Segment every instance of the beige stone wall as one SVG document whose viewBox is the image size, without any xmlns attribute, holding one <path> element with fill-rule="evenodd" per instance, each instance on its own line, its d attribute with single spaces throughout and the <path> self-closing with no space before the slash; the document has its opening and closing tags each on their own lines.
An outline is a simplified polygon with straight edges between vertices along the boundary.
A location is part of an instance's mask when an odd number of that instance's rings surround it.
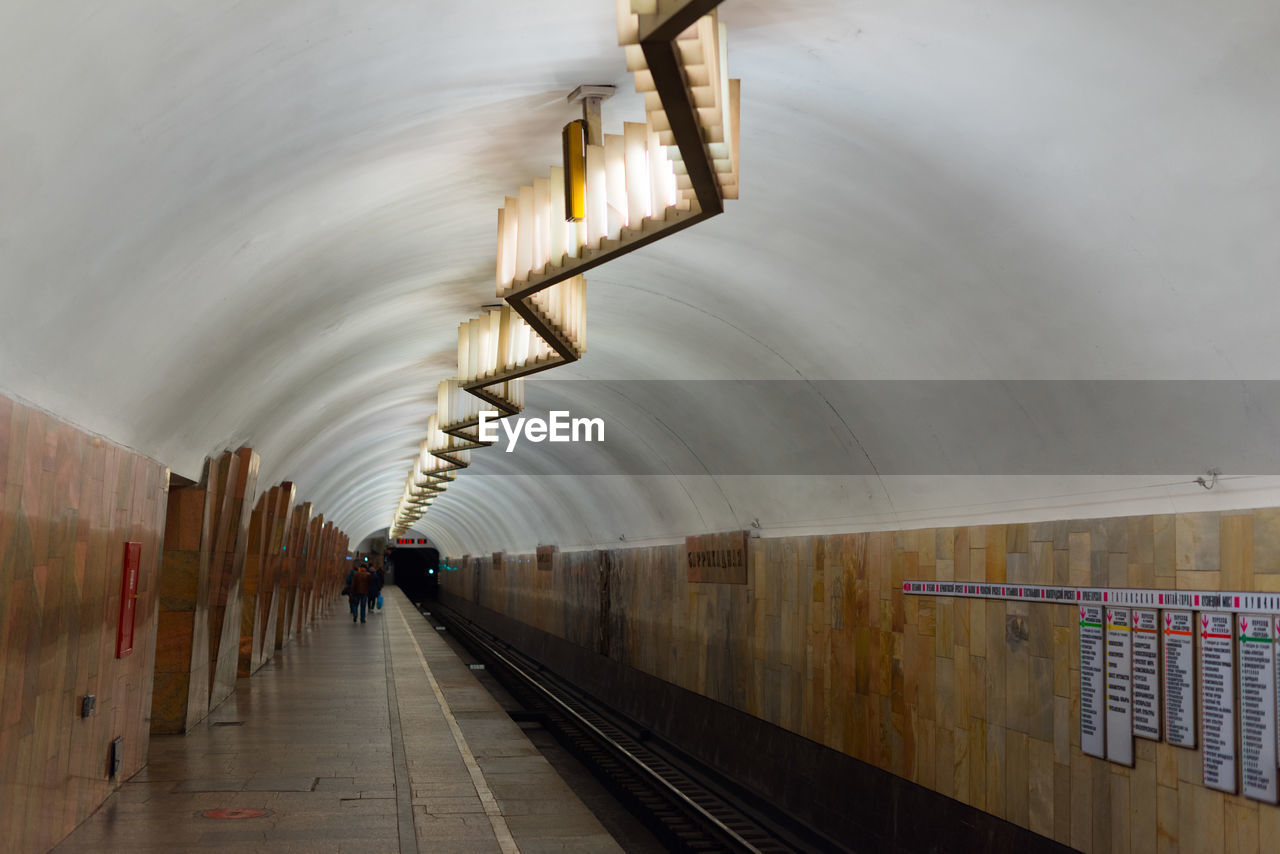
<svg viewBox="0 0 1280 854">
<path fill-rule="evenodd" d="M 0 396 L 0 852 L 40 852 L 48 850 L 145 764 L 156 639 L 158 577 L 169 474 L 161 464 L 86 433 L 47 414 Z M 132 653 L 117 658 L 125 542 L 142 544 Z M 121 773 L 109 778 L 109 746 L 116 737 L 124 739 Z M 79 717 L 81 697 L 94 694 L 97 706 L 90 718 Z"/>
<path fill-rule="evenodd" d="M 971 601 L 903 596 L 900 583 L 907 578 L 1083 585 L 1280 591 L 1280 508 L 1247 511 L 753 540 L 747 585 L 689 584 L 681 546 L 556 554 L 551 571 L 537 571 L 534 555 L 507 555 L 496 571 L 490 558 L 461 561 L 459 571 L 442 574 L 445 590 L 754 715 L 1051 838 L 1088 852 L 1261 851 L 1261 840 L 1280 840 L 1280 809 L 1208 790 L 1201 783 L 1201 752 L 1137 739 L 1132 770 L 1079 752 L 1079 656 L 1075 606 Z"/>
</svg>

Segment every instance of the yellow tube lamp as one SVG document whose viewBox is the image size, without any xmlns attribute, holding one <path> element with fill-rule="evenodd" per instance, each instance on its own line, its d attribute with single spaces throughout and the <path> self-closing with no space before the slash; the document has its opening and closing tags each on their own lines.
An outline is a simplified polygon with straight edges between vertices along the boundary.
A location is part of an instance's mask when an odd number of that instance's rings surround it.
<svg viewBox="0 0 1280 854">
<path fill-rule="evenodd" d="M 586 217 L 586 130 L 584 124 L 580 119 L 567 123 L 562 131 L 563 147 L 565 200 L 565 222 L 580 222 Z"/>
</svg>

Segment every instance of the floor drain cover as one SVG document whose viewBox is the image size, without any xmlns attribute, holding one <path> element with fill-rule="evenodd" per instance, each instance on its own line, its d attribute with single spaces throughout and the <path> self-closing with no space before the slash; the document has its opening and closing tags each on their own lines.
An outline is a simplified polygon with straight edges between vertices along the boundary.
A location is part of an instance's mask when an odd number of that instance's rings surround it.
<svg viewBox="0 0 1280 854">
<path fill-rule="evenodd" d="M 242 726 L 244 722 L 242 721 L 219 721 L 212 723 L 212 726 L 218 727 L 223 726 Z"/>
<path fill-rule="evenodd" d="M 272 811 L 264 809 L 248 809 L 224 808 L 204 811 L 199 813 L 200 817 L 211 819 L 249 819 L 270 816 Z"/>
</svg>

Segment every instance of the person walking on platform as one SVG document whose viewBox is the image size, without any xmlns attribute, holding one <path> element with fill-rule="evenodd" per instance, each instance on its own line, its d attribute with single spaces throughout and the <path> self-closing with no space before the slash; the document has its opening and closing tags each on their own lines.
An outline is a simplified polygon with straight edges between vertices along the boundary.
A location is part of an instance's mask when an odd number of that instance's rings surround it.
<svg viewBox="0 0 1280 854">
<path fill-rule="evenodd" d="M 370 574 L 370 584 L 368 604 L 368 608 L 370 613 L 380 609 L 381 605 L 381 590 L 383 586 L 383 575 L 381 569 L 373 570 L 371 567 Z"/>
<path fill-rule="evenodd" d="M 377 610 L 381 612 L 383 605 L 382 595 L 381 591 L 385 585 L 385 578 L 386 572 L 384 566 L 379 566 L 375 574 L 377 582 L 377 595 L 376 600 Z"/>
<path fill-rule="evenodd" d="M 354 623 L 358 617 L 360 623 L 365 623 L 368 596 L 371 585 L 371 575 L 363 565 L 359 565 L 348 574 L 347 585 L 349 592 L 349 603 Z"/>
</svg>

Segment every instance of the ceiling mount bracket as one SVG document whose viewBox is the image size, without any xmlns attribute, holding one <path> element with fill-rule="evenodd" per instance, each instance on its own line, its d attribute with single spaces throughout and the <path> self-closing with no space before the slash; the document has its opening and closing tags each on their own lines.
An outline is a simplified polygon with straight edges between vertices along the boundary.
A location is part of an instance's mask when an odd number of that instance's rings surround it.
<svg viewBox="0 0 1280 854">
<path fill-rule="evenodd" d="M 601 110 L 602 101 L 612 97 L 616 90 L 616 86 L 609 84 L 583 84 L 574 89 L 566 98 L 569 103 L 581 102 L 582 106 L 583 124 L 587 131 L 587 145 L 603 145 Z"/>
</svg>

